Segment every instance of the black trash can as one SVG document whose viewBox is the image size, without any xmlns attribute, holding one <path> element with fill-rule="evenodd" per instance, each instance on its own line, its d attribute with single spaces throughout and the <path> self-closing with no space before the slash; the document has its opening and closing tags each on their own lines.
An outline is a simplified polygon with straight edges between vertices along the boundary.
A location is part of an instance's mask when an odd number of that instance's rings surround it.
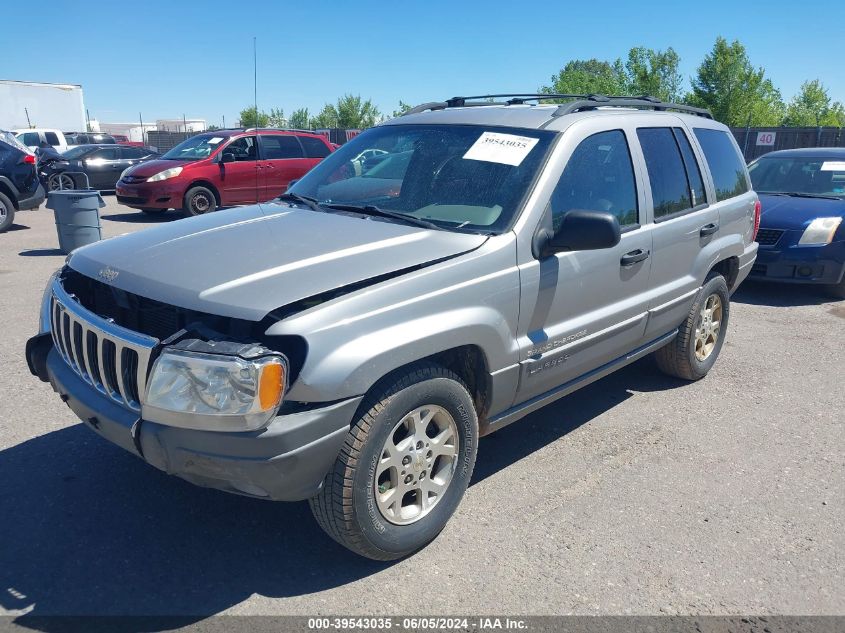
<svg viewBox="0 0 845 633">
<path fill-rule="evenodd" d="M 99 213 L 99 209 L 106 205 L 98 190 L 56 190 L 48 193 L 46 207 L 53 210 L 57 231 L 60 250 L 66 254 L 79 247 L 102 240 L 102 233 Z"/>
</svg>

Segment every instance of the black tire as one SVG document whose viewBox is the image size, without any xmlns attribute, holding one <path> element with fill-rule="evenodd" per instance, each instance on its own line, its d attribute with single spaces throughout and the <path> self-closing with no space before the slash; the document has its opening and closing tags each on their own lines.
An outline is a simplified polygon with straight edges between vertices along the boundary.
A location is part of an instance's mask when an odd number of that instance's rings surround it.
<svg viewBox="0 0 845 633">
<path fill-rule="evenodd" d="M 845 275 L 843 278 L 838 284 L 829 285 L 827 289 L 829 294 L 834 297 L 840 299 L 845 299 Z"/>
<path fill-rule="evenodd" d="M 463 497 L 474 468 L 478 441 L 478 421 L 472 398 L 459 376 L 444 368 L 430 363 L 418 363 L 392 375 L 375 386 L 360 404 L 358 417 L 353 424 L 332 470 L 327 476 L 320 493 L 309 501 L 312 512 L 317 522 L 334 540 L 356 553 L 375 560 L 393 560 L 409 555 L 431 542 L 444 527 Z M 457 445 L 451 479 L 442 495 L 426 514 L 411 524 L 398 525 L 386 519 L 375 500 L 376 469 L 386 441 L 393 436 L 395 426 L 413 410 L 428 405 L 441 407 L 450 414 L 455 424 Z"/>
<path fill-rule="evenodd" d="M 48 187 L 49 191 L 55 191 L 61 188 L 66 190 L 71 189 L 75 190 L 77 187 L 76 179 L 72 175 L 61 173 L 56 173 L 49 176 L 48 181 Z M 60 188 L 60 181 L 62 186 Z"/>
<path fill-rule="evenodd" d="M 678 335 L 670 343 L 656 351 L 654 355 L 658 367 L 666 374 L 687 380 L 693 381 L 701 379 L 709 372 L 716 360 L 722 347 L 727 331 L 730 310 L 729 293 L 725 279 L 719 273 L 711 273 L 698 293 L 687 318 L 679 329 Z M 721 314 L 719 332 L 712 349 L 704 360 L 698 358 L 696 354 L 696 331 L 701 315 L 702 307 L 706 305 L 709 298 L 716 295 L 721 303 Z"/>
<path fill-rule="evenodd" d="M 15 207 L 12 201 L 4 193 L 0 192 L 0 232 L 4 232 L 11 227 L 14 221 L 15 213 Z"/>
<path fill-rule="evenodd" d="M 143 211 L 142 212 L 151 216 L 155 216 L 160 215 L 168 211 L 166 209 L 154 208 L 143 208 L 139 210 Z"/>
<path fill-rule="evenodd" d="M 217 206 L 214 194 L 210 189 L 202 186 L 196 186 L 187 191 L 184 198 L 183 205 L 183 209 L 186 215 L 191 216 L 196 216 L 215 211 Z"/>
</svg>

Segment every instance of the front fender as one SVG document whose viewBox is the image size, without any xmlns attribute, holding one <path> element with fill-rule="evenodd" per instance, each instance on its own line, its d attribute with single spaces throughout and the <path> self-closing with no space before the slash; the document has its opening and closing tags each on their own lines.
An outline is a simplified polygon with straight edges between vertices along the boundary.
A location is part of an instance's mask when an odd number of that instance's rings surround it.
<svg viewBox="0 0 845 633">
<path fill-rule="evenodd" d="M 293 334 L 304 337 L 309 348 L 306 359 L 287 396 L 292 400 L 307 402 L 325 402 L 364 394 L 383 376 L 412 362 L 455 347 L 475 344 L 481 349 L 492 372 L 518 362 L 518 349 L 514 334 L 518 318 L 519 272 L 516 266 L 513 233 L 493 238 L 473 252 L 343 296 L 277 322 L 266 331 L 268 337 Z"/>
</svg>

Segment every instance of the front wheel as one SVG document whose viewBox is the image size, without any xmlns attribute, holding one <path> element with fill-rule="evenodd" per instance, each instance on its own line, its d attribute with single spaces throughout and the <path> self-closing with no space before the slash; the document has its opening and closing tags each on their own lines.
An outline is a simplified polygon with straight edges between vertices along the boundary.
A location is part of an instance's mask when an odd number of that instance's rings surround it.
<svg viewBox="0 0 845 633">
<path fill-rule="evenodd" d="M 184 198 L 183 209 L 186 214 L 190 216 L 197 216 L 212 212 L 216 209 L 216 199 L 212 191 L 205 187 L 197 186 L 192 188 L 186 193 Z"/>
<path fill-rule="evenodd" d="M 697 380 L 702 378 L 710 371 L 722 347 L 727 330 L 730 308 L 728 287 L 723 276 L 711 273 L 698 293 L 688 316 L 679 329 L 678 335 L 668 344 L 655 352 L 655 358 L 658 366 L 664 373 L 687 380 Z"/>
<path fill-rule="evenodd" d="M 15 208 L 11 200 L 4 194 L 0 191 L 0 232 L 4 232 L 11 227 L 14 221 L 15 213 Z"/>
<path fill-rule="evenodd" d="M 312 511 L 319 525 L 336 541 L 360 555 L 377 560 L 395 560 L 417 551 L 437 536 L 456 509 L 468 485 L 475 463 L 478 439 L 478 421 L 472 398 L 460 378 L 451 371 L 433 364 L 421 363 L 398 374 L 375 389 L 362 403 L 361 414 L 350 430 L 345 443 L 319 494 L 309 501 Z"/>
<path fill-rule="evenodd" d="M 76 189 L 76 185 L 72 176 L 62 173 L 50 175 L 48 182 L 48 187 L 50 191 L 63 190 L 71 190 Z"/>
</svg>

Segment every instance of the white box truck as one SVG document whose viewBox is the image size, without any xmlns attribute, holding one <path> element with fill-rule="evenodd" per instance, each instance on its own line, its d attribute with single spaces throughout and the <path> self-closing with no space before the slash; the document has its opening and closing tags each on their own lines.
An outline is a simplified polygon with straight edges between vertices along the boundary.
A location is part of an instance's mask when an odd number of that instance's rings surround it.
<svg viewBox="0 0 845 633">
<path fill-rule="evenodd" d="M 0 80 L 0 129 L 10 130 L 33 127 L 42 128 L 54 128 L 64 131 L 84 131 L 86 127 L 86 120 L 82 86 L 74 84 L 61 84 L 6 80 Z"/>
</svg>

